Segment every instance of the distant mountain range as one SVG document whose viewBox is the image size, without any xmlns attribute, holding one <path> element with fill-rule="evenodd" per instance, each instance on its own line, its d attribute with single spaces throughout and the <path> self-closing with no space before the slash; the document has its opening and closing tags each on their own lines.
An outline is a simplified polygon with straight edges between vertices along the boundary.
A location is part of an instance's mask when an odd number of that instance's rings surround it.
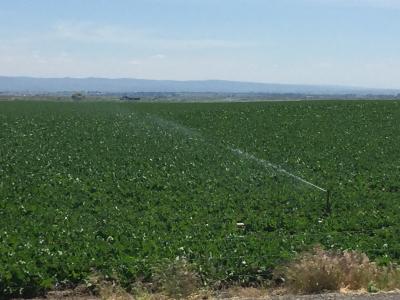
<svg viewBox="0 0 400 300">
<path fill-rule="evenodd" d="M 319 95 L 326 94 L 339 95 L 350 94 L 365 95 L 369 94 L 376 95 L 394 95 L 400 93 L 400 90 L 377 89 L 341 86 L 317 85 L 279 84 L 229 81 L 219 80 L 189 81 L 156 80 L 136 79 L 123 78 L 119 79 L 95 78 L 44 78 L 22 77 L 10 77 L 0 76 L 0 92 L 17 93 L 44 93 L 73 92 L 80 91 L 85 92 L 118 93 L 151 92 L 162 92 L 169 93 L 173 92 L 202 93 L 257 93 L 280 94 L 296 93 L 301 94 Z"/>
</svg>

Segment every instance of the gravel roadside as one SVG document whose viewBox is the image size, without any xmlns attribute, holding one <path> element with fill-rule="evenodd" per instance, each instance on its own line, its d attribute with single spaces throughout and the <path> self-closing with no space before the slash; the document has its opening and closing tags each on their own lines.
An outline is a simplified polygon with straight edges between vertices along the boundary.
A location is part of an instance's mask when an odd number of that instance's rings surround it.
<svg viewBox="0 0 400 300">
<path fill-rule="evenodd" d="M 371 300 L 400 300 L 400 293 L 388 293 L 366 294 L 353 295 L 349 294 L 339 294 L 335 293 L 331 294 L 327 294 L 305 295 L 303 296 L 295 295 L 276 296 L 265 299 L 272 300 L 364 300 L 362 299 Z M 244 300 L 243 298 L 239 300 Z"/>
<path fill-rule="evenodd" d="M 365 300 L 400 300 L 400 292 L 394 293 L 388 293 L 366 294 L 347 294 L 331 293 L 327 294 L 305 295 L 291 295 L 273 296 L 262 298 L 257 298 L 229 297 L 231 298 L 217 297 L 213 299 L 218 300 Z M 88 296 L 73 296 L 54 295 L 44 298 L 37 298 L 32 300 L 101 300 L 101 298 Z M 124 299 L 116 298 L 115 299 L 122 300 Z"/>
</svg>

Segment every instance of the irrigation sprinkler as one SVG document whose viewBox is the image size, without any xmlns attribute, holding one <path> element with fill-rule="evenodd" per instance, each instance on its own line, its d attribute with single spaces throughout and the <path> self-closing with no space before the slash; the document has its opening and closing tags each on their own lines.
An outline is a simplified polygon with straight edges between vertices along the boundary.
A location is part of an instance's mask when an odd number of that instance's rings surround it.
<svg viewBox="0 0 400 300">
<path fill-rule="evenodd" d="M 326 190 L 326 214 L 329 215 L 331 214 L 331 192 L 328 188 L 328 190 Z"/>
</svg>

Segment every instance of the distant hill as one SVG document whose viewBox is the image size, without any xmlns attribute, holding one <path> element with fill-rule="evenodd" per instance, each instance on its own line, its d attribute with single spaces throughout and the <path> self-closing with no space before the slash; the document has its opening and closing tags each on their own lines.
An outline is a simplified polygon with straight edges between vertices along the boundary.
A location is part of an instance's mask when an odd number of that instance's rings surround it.
<svg viewBox="0 0 400 300">
<path fill-rule="evenodd" d="M 373 94 L 390 95 L 400 93 L 400 90 L 374 89 L 340 86 L 305 85 L 289 84 L 256 83 L 252 82 L 240 82 L 219 80 L 189 81 L 153 80 L 123 78 L 119 79 L 95 78 L 44 78 L 22 77 L 8 77 L 0 76 L 0 92 L 19 93 L 54 93 L 58 92 L 91 91 L 96 91 L 104 93 L 157 92 L 177 92 L 202 93 L 206 92 L 219 93 L 263 93 L 278 94 L 282 93 L 317 94 L 334 94 L 338 95 L 345 94 Z"/>
</svg>

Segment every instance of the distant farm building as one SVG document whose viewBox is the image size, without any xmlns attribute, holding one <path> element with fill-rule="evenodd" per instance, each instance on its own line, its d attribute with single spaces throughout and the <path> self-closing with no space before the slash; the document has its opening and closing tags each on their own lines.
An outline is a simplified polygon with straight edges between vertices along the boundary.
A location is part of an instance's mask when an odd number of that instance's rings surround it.
<svg viewBox="0 0 400 300">
<path fill-rule="evenodd" d="M 134 97 L 126 96 L 127 95 L 123 96 L 120 98 L 120 100 L 125 101 L 138 101 L 142 98 L 138 97 Z"/>
<path fill-rule="evenodd" d="M 72 100 L 77 101 L 83 100 L 85 97 L 82 93 L 75 93 L 71 96 Z"/>
</svg>

